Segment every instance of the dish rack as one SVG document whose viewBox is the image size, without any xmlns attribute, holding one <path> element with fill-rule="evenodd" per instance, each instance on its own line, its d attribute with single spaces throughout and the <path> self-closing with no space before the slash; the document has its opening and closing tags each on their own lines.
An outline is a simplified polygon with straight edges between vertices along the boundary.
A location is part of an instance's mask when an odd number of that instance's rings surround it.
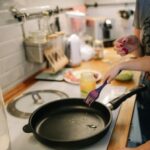
<svg viewBox="0 0 150 150">
<path fill-rule="evenodd" d="M 26 54 L 28 61 L 35 63 L 43 63 L 46 59 L 48 63 L 48 68 L 47 70 L 51 73 L 55 73 L 62 69 L 63 67 L 69 63 L 69 61 L 67 57 L 64 53 L 64 47 L 62 35 L 63 37 L 64 33 L 65 32 L 56 32 L 56 33 L 48 35 L 42 36 L 42 41 L 41 38 L 37 40 L 37 37 L 36 40 L 30 37 L 26 39 L 25 39 L 24 43 L 26 51 Z M 44 37 L 46 38 L 43 38 Z"/>
<path fill-rule="evenodd" d="M 69 62 L 67 57 L 66 57 L 64 53 L 60 52 L 57 51 L 57 49 L 53 49 L 49 48 L 44 50 L 44 54 L 46 58 L 51 66 L 49 71 L 52 73 L 55 73 L 62 69 L 67 63 L 68 65 L 68 61 Z"/>
<path fill-rule="evenodd" d="M 44 51 L 44 54 L 50 66 L 49 72 L 51 73 L 55 73 L 62 69 L 66 65 L 70 62 L 69 61 L 67 57 L 64 53 L 64 51 L 63 38 L 62 38 L 64 34 L 64 32 L 56 32 L 56 33 L 48 35 L 47 38 L 47 40 L 49 44 L 48 49 L 47 47 Z"/>
</svg>

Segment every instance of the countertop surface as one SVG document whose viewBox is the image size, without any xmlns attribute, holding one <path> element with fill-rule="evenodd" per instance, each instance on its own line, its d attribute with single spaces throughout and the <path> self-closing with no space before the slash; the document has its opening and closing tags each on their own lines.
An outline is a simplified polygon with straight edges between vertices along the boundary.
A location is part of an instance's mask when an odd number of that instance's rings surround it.
<svg viewBox="0 0 150 150">
<path fill-rule="evenodd" d="M 115 111 L 113 111 L 113 121 L 111 125 L 111 128 L 108 133 L 100 142 L 101 144 L 101 142 L 106 146 L 102 148 L 105 149 L 112 150 L 116 150 L 126 146 L 128 135 L 134 107 L 136 96 L 133 96 L 130 98 L 122 104 L 120 108 Z M 105 51 L 104 55 L 104 59 L 100 60 L 91 60 L 87 62 L 83 62 L 79 67 L 73 69 L 91 69 L 89 68 L 99 71 L 102 75 L 112 66 L 120 61 L 126 60 L 130 59 L 130 57 L 126 57 L 122 58 L 113 51 L 112 48 L 106 48 Z M 39 144 L 37 144 L 37 143 L 34 137 L 33 139 L 32 133 L 31 135 L 20 133 L 24 135 L 22 137 L 18 136 L 20 135 L 19 131 L 15 131 L 15 127 L 16 129 L 18 124 L 18 126 L 21 130 L 22 125 L 27 123 L 27 119 L 18 119 L 13 117 L 8 114 L 8 120 L 11 120 L 11 124 L 9 124 L 10 129 L 13 142 L 17 143 L 20 139 L 21 137 L 23 142 L 23 140 L 28 137 L 29 143 L 31 140 L 34 145 L 34 149 L 38 149 Z M 17 96 L 21 93 L 25 91 L 31 90 L 35 85 L 40 83 L 39 89 L 44 84 L 48 84 L 50 86 L 49 82 L 39 82 L 33 81 L 34 78 L 22 83 L 12 90 L 8 92 L 4 95 L 4 99 L 8 102 Z M 132 81 L 126 82 L 113 81 L 110 86 L 111 87 L 118 87 L 120 86 L 128 90 L 133 88 L 137 86 L 139 82 L 139 80 L 140 72 L 134 72 L 134 76 Z M 72 85 L 63 81 L 67 88 L 61 87 L 62 89 L 59 90 L 64 90 L 70 89 L 70 86 L 73 86 L 73 88 L 78 88 L 74 85 Z M 25 148 L 25 149 L 29 149 L 29 147 L 23 146 L 23 148 L 21 147 L 22 145 L 19 145 L 15 144 L 13 150 L 18 150 Z M 79 93 L 73 93 L 77 96 L 78 95 L 79 97 Z M 12 124 L 17 124 L 14 128 Z M 74 91 L 79 92 L 79 89 Z M 105 140 L 105 138 L 106 136 L 108 140 Z M 23 145 L 27 144 L 22 142 Z M 53 83 L 51 81 L 51 87 Z M 45 149 L 50 149 L 46 147 L 45 147 Z M 91 147 L 91 149 L 94 149 L 94 147 Z M 96 150 L 98 148 L 96 147 L 95 147 Z M 99 141 L 97 144 L 99 145 Z M 73 96 L 72 94 L 71 97 Z"/>
</svg>

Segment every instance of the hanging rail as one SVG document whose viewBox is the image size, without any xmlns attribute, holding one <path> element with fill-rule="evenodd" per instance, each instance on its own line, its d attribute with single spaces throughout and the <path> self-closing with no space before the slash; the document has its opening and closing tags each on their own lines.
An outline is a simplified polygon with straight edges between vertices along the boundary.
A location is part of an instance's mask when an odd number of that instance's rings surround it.
<svg viewBox="0 0 150 150">
<path fill-rule="evenodd" d="M 58 5 L 55 9 L 51 9 L 40 11 L 41 12 L 29 13 L 23 12 L 14 7 L 11 7 L 10 10 L 14 17 L 16 19 L 20 22 L 24 20 L 22 19 L 28 19 L 26 20 L 31 19 L 40 18 L 44 16 L 51 16 L 59 14 L 66 11 L 72 10 L 74 8 L 69 7 L 71 8 L 59 8 Z"/>
<path fill-rule="evenodd" d="M 100 4 L 96 2 L 92 4 L 85 4 L 85 5 L 87 8 L 92 7 L 96 7 L 105 6 L 109 6 L 122 5 L 127 5 L 131 4 L 134 5 L 136 3 L 134 2 L 127 2 L 113 3 L 102 3 Z"/>
</svg>

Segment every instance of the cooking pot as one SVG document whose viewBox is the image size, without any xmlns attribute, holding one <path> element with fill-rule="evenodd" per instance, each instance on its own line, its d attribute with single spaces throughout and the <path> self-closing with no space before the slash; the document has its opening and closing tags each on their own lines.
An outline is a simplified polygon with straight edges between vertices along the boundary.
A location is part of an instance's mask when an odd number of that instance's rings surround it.
<svg viewBox="0 0 150 150">
<path fill-rule="evenodd" d="M 100 140 L 107 132 L 111 124 L 112 120 L 112 115 L 111 111 L 117 108 L 124 101 L 131 96 L 138 93 L 138 92 L 142 91 L 147 87 L 143 86 L 140 86 L 116 98 L 111 101 L 106 105 L 99 102 L 95 102 L 89 107 L 85 104 L 82 98 L 75 98 L 63 99 L 45 104 L 33 112 L 29 119 L 29 123 L 23 127 L 24 132 L 29 133 L 33 133 L 36 138 L 41 142 L 52 147 L 67 148 L 71 149 L 76 148 L 87 146 L 96 142 Z"/>
</svg>

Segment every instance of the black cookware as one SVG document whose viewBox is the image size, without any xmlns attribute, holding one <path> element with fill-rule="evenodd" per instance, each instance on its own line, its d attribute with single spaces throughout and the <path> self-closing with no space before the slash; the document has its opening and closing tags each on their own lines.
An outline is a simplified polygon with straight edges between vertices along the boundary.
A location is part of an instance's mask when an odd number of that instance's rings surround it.
<svg viewBox="0 0 150 150">
<path fill-rule="evenodd" d="M 33 112 L 29 119 L 29 123 L 23 127 L 24 132 L 29 133 L 33 133 L 36 138 L 41 142 L 52 147 L 71 148 L 87 146 L 94 143 L 98 141 L 105 135 L 109 128 L 112 121 L 112 115 L 111 110 L 115 109 L 125 100 L 131 96 L 145 89 L 145 86 L 140 86 L 114 99 L 105 106 L 103 103 L 95 102 L 89 107 L 84 103 L 82 98 L 78 98 L 62 99 L 57 101 L 51 102 L 42 106 Z"/>
</svg>

